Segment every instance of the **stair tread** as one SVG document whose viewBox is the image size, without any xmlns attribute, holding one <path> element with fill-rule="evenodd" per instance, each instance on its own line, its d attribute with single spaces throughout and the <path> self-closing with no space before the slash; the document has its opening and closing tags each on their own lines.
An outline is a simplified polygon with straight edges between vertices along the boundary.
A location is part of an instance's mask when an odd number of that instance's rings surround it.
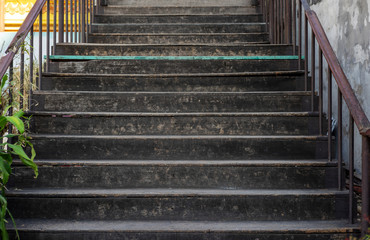
<svg viewBox="0 0 370 240">
<path fill-rule="evenodd" d="M 308 232 L 312 233 L 329 232 L 337 233 L 341 232 L 345 233 L 349 231 L 358 230 L 358 225 L 348 224 L 348 220 L 314 221 L 116 221 L 84 221 L 68 220 L 46 219 L 16 219 L 18 230 L 43 231 L 87 231 L 91 232 L 100 231 L 112 231 L 147 232 L 154 231 L 177 232 L 202 232 L 206 231 L 219 232 L 257 232 L 261 231 L 276 232 L 296 231 L 305 233 Z"/>
<path fill-rule="evenodd" d="M 74 139 L 109 139 L 113 140 L 126 139 L 167 139 L 165 140 L 174 139 L 202 139 L 206 140 L 215 139 L 262 139 L 285 140 L 309 140 L 314 141 L 318 140 L 325 141 L 329 138 L 327 136 L 313 135 L 70 135 L 48 134 L 30 134 L 29 136 L 34 139 L 41 138 L 62 138 L 67 139 L 65 138 Z"/>
<path fill-rule="evenodd" d="M 222 112 L 218 113 L 206 112 L 193 112 L 189 113 L 169 112 L 162 113 L 150 112 L 139 112 L 141 113 L 133 112 L 69 112 L 47 111 L 30 111 L 26 114 L 36 116 L 45 116 L 54 115 L 64 117 L 92 116 L 113 117 L 133 117 L 131 116 L 140 117 L 168 117 L 179 116 L 214 117 L 266 117 L 276 117 L 280 116 L 287 117 L 315 117 L 319 116 L 319 112 L 234 112 Z"/>
<path fill-rule="evenodd" d="M 80 95 L 95 94 L 109 94 L 120 95 L 118 94 L 126 95 L 124 94 L 131 95 L 181 95 L 185 94 L 190 95 L 232 95 L 238 96 L 243 95 L 254 95 L 252 94 L 261 95 L 270 95 L 268 96 L 275 95 L 295 95 L 310 96 L 312 91 L 262 91 L 240 92 L 150 92 L 142 91 L 138 92 L 126 91 L 64 91 L 42 90 L 37 90 L 32 93 L 43 95 L 47 94 L 62 95 L 77 95 L 82 94 Z"/>
<path fill-rule="evenodd" d="M 239 47 L 243 46 L 248 47 L 265 47 L 272 48 L 292 46 L 291 44 L 273 44 L 275 45 L 261 43 L 261 44 L 238 43 L 195 43 L 163 44 L 127 44 L 97 43 L 57 43 L 57 46 L 77 46 L 82 47 L 86 46 L 88 47 L 93 46 L 114 47 L 133 47 L 142 46 L 149 47 L 153 46 L 164 47 L 177 47 L 181 46 L 204 47 L 202 46 L 211 47 Z"/>
<path fill-rule="evenodd" d="M 90 73 L 70 73 L 50 72 L 46 72 L 42 75 L 46 77 L 52 76 L 71 77 L 163 77 L 161 78 L 170 77 L 226 77 L 231 76 L 229 77 L 240 76 L 282 76 L 289 75 L 287 76 L 296 75 L 301 75 L 305 72 L 300 70 L 296 70 L 294 71 L 277 71 L 255 72 L 247 72 L 225 73 L 185 73 L 163 74 L 151 74 L 153 73 L 147 74 L 112 74 Z"/>
<path fill-rule="evenodd" d="M 189 14 L 191 13 L 185 14 L 172 14 L 168 13 L 160 14 L 125 14 L 124 16 L 117 14 L 112 14 L 107 13 L 103 14 L 96 14 L 95 17 L 116 17 L 114 16 L 121 17 L 144 17 L 162 17 L 169 16 L 188 17 L 193 17 L 191 16 L 197 17 L 201 16 L 206 17 L 227 17 L 232 16 L 230 17 L 236 16 L 234 17 L 241 16 L 262 16 L 262 14 L 260 13 L 225 13 L 221 14 L 219 13 L 210 15 L 208 14 L 201 13 L 197 14 L 195 13 Z M 124 7 L 127 5 L 114 5 L 117 6 Z M 178 7 L 180 6 L 175 6 Z"/>
<path fill-rule="evenodd" d="M 93 23 L 92 26 L 96 25 L 97 26 L 107 26 L 105 25 L 114 26 L 211 26 L 215 25 L 226 26 L 234 26 L 241 25 L 245 26 L 258 25 L 266 25 L 266 23 L 262 22 L 255 22 L 251 23 Z"/>
<path fill-rule="evenodd" d="M 224 196 L 300 196 L 335 196 L 339 195 L 344 197 L 348 195 L 348 190 L 341 191 L 334 189 L 271 189 L 248 189 L 244 190 L 234 189 L 164 189 L 157 188 L 117 189 L 90 189 L 86 188 L 76 189 L 77 188 L 70 189 L 48 188 L 31 188 L 29 189 L 15 189 L 7 191 L 6 195 L 9 197 L 23 196 L 52 197 L 96 197 L 100 198 L 111 197 L 217 197 L 221 195 Z"/>
<path fill-rule="evenodd" d="M 188 160 L 54 160 L 35 160 L 35 163 L 40 166 L 79 166 L 77 167 L 86 166 L 200 166 L 198 167 L 207 166 L 215 166 L 252 167 L 285 167 L 289 166 L 302 167 L 319 167 L 326 166 L 331 167 L 335 166 L 335 167 L 339 164 L 335 161 L 328 162 L 327 159 L 317 160 L 293 160 L 295 161 L 287 160 L 266 160 L 262 161 L 252 160 L 229 160 L 225 161 L 221 160 L 210 160 L 204 161 L 200 160 L 196 161 Z M 19 165 L 24 166 L 20 160 L 15 160 L 14 163 L 15 166 Z"/>
</svg>

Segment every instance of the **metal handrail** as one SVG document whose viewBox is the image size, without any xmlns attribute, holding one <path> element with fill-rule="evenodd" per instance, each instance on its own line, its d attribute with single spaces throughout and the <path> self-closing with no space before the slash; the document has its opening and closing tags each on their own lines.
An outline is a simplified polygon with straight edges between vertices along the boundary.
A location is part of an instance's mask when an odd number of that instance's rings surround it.
<svg viewBox="0 0 370 240">
<path fill-rule="evenodd" d="M 50 32 L 51 24 L 50 13 L 51 7 L 50 0 L 37 0 L 6 50 L 5 55 L 0 60 L 0 80 L 9 71 L 9 78 L 13 80 L 13 61 L 17 53 L 21 55 L 20 72 L 24 73 L 24 54 L 25 48 L 23 45 L 28 34 L 30 34 L 30 46 L 29 50 L 30 64 L 30 82 L 33 84 L 34 47 L 33 42 L 34 33 L 33 29 L 37 19 L 39 20 L 39 49 L 38 58 L 39 70 L 36 76 L 38 80 L 36 84 L 40 88 L 43 69 L 47 72 L 49 69 L 49 57 L 51 53 L 50 46 L 50 40 L 52 33 L 53 35 L 54 50 L 57 42 L 61 43 L 66 42 L 87 42 L 93 19 L 93 13 L 96 6 L 94 4 L 94 0 L 54 0 L 54 19 L 53 32 Z M 43 32 L 43 9 L 46 8 L 46 53 L 43 49 L 42 36 Z M 24 74 L 21 74 L 21 87 L 23 84 L 24 78 Z M 57 16 L 58 14 L 59 25 L 57 30 Z M 46 61 L 43 67 L 43 60 L 45 54 Z M 22 106 L 26 99 L 23 99 L 20 104 Z M 60 35 L 57 37 L 57 33 Z"/>
<path fill-rule="evenodd" d="M 361 161 L 362 165 L 362 200 L 361 231 L 362 237 L 368 232 L 370 211 L 369 202 L 370 194 L 370 123 L 357 98 L 344 72 L 321 24 L 316 14 L 310 7 L 306 0 L 260 0 L 263 14 L 270 33 L 270 42 L 274 44 L 292 44 L 293 48 L 293 54 L 299 55 L 299 69 L 304 68 L 305 74 L 305 90 L 309 91 L 309 61 L 311 64 L 311 69 L 316 69 L 316 43 L 317 41 L 319 60 L 318 92 L 319 102 L 319 130 L 321 135 L 324 135 L 323 122 L 323 56 L 328 64 L 328 106 L 327 116 L 328 118 L 328 160 L 332 162 L 332 144 L 333 146 L 331 127 L 332 129 L 332 78 L 334 77 L 338 87 L 338 133 L 337 137 L 338 141 L 337 149 L 338 171 L 338 187 L 341 191 L 343 187 L 342 160 L 343 141 L 342 105 L 342 98 L 347 105 L 350 114 L 349 125 L 349 188 L 350 197 L 349 202 L 349 220 L 353 224 L 355 216 L 355 204 L 353 191 L 354 173 L 354 124 L 356 125 L 362 137 L 361 145 L 362 149 Z M 311 110 L 314 111 L 314 101 L 317 94 L 315 91 L 316 70 L 312 70 L 310 74 L 311 80 Z M 311 27 L 311 53 L 309 56 L 309 41 L 308 26 Z M 304 66 L 300 63 L 304 58 Z M 304 15 L 304 21 L 302 21 L 302 15 Z M 298 46 L 298 52 L 295 51 Z"/>
</svg>

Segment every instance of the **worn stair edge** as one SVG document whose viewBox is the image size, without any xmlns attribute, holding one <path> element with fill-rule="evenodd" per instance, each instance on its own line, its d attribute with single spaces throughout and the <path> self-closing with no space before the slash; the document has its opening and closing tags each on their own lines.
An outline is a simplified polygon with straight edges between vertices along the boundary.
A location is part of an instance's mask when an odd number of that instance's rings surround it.
<svg viewBox="0 0 370 240">
<path fill-rule="evenodd" d="M 117 198 L 136 197 L 148 197 L 152 198 L 161 197 L 159 198 L 167 197 L 171 198 L 196 197 L 207 197 L 211 198 L 213 197 L 217 198 L 221 196 L 255 196 L 259 197 L 268 196 L 274 197 L 283 196 L 301 197 L 308 196 L 333 196 L 344 197 L 348 196 L 349 192 L 345 190 L 343 192 L 336 189 L 303 189 L 305 190 L 297 189 L 248 189 L 244 190 L 236 189 L 229 189 L 225 190 L 221 189 L 178 189 L 180 188 L 172 189 L 157 189 L 153 188 L 129 189 L 89 189 L 85 188 L 81 189 L 69 189 L 47 188 L 32 188 L 28 189 L 9 189 L 6 193 L 7 197 L 27 197 L 50 198 L 64 198 L 68 197 L 77 198 L 108 198 L 113 197 Z"/>
<path fill-rule="evenodd" d="M 63 166 L 134 166 L 197 166 L 201 167 L 206 166 L 222 167 L 224 166 L 247 167 L 291 167 L 289 166 L 298 167 L 334 167 L 339 164 L 335 161 L 328 162 L 326 158 L 321 160 L 304 160 L 294 161 L 288 160 L 267 160 L 263 161 L 247 160 L 235 160 L 231 161 L 215 160 L 206 160 L 208 161 L 200 160 L 196 161 L 186 160 L 117 160 L 50 160 L 35 160 L 35 163 L 39 166 L 56 166 L 54 167 Z M 13 166 L 24 166 L 24 164 L 19 160 L 14 160 Z"/>
<path fill-rule="evenodd" d="M 246 72 L 224 73 L 186 73 L 164 74 L 155 74 L 151 73 L 147 74 L 119 74 L 85 73 L 70 73 L 48 72 L 44 72 L 42 76 L 49 77 L 59 76 L 64 77 L 159 77 L 163 78 L 170 77 L 226 77 L 231 76 L 229 77 L 236 76 L 282 76 L 286 75 L 291 76 L 297 75 L 302 76 L 305 72 L 300 70 L 296 70 L 294 71 L 281 71 L 251 72 Z"/>
</svg>

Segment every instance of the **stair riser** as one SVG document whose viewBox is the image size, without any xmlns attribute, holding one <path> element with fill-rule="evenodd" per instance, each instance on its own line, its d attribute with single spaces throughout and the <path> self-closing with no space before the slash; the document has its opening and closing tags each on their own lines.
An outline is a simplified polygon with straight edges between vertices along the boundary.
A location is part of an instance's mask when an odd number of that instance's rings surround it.
<svg viewBox="0 0 370 240">
<path fill-rule="evenodd" d="M 77 91 L 134 91 L 157 92 L 237 92 L 260 91 L 300 91 L 304 90 L 304 80 L 302 76 L 275 76 L 237 77 L 224 77 L 220 76 L 216 77 L 158 77 L 151 76 L 145 77 L 113 77 L 115 76 L 103 77 L 92 76 L 90 77 L 83 76 L 79 77 L 42 77 L 41 90 Z"/>
<path fill-rule="evenodd" d="M 39 166 L 39 175 L 37 179 L 34 178 L 34 174 L 29 168 L 23 167 L 14 167 L 13 172 L 17 177 L 11 179 L 8 185 L 9 189 L 15 187 L 20 189 L 37 187 L 42 188 L 100 188 L 104 189 L 111 188 L 196 188 L 219 189 L 313 189 L 336 188 L 337 170 L 335 167 L 298 167 L 296 166 L 284 167 L 272 165 L 263 167 L 253 166 L 248 167 L 239 165 L 221 166 L 187 165 L 151 165 L 147 164 L 113 166 L 101 165 L 93 166 L 71 165 Z"/>
<path fill-rule="evenodd" d="M 268 42 L 268 34 L 264 33 L 254 34 L 244 34 L 210 35 L 205 34 L 193 35 L 141 35 L 129 34 L 120 36 L 108 34 L 96 35 L 93 34 L 89 35 L 88 41 L 91 43 L 102 43 L 125 44 L 173 44 L 196 43 L 229 43 L 252 42 Z"/>
<path fill-rule="evenodd" d="M 174 24 L 148 25 L 114 24 L 92 24 L 91 29 L 92 33 L 244 33 L 265 32 L 266 28 L 264 24 L 201 24 L 197 24 Z"/>
<path fill-rule="evenodd" d="M 99 159 L 114 160 L 116 159 L 125 160 L 137 159 L 142 160 L 246 160 L 250 159 L 254 160 L 265 159 L 280 160 L 319 159 L 323 159 L 327 157 L 327 141 L 323 140 L 294 139 L 255 138 L 208 138 L 204 139 L 195 137 L 191 138 L 174 137 L 170 138 L 150 138 L 146 137 L 126 138 L 72 138 L 34 137 L 33 141 L 37 154 L 37 159 L 73 159 L 80 160 Z"/>
<path fill-rule="evenodd" d="M 210 240 L 214 239 L 221 240 L 253 240 L 257 239 L 262 240 L 347 240 L 349 237 L 354 235 L 351 233 L 328 233 L 330 234 L 322 233 L 293 233 L 295 232 L 275 233 L 269 232 L 257 233 L 241 232 L 235 231 L 227 233 L 213 232 L 211 231 L 206 233 L 188 232 L 156 232 L 158 231 L 134 232 L 116 231 L 113 233 L 108 231 L 106 232 L 96 231 L 92 232 L 70 231 L 63 232 L 63 231 L 56 232 L 40 231 L 28 232 L 18 230 L 20 234 L 21 239 L 66 240 L 65 239 L 96 240 L 123 240 L 121 239 L 130 240 L 155 240 L 159 239 L 164 240 L 190 240 L 188 239 L 197 240 Z M 15 239 L 15 235 L 12 230 L 12 233 Z"/>
<path fill-rule="evenodd" d="M 20 198 L 8 196 L 9 208 L 15 218 L 44 218 L 61 219 L 90 220 L 179 220 L 206 221 L 246 221 L 251 220 L 255 221 L 270 220 L 321 220 L 346 219 L 348 207 L 348 197 L 341 195 L 307 195 L 262 195 L 252 196 L 244 195 L 226 196 L 220 195 L 208 197 L 204 196 L 160 196 L 156 197 L 146 196 L 141 197 L 119 196 L 109 197 L 103 196 L 90 198 L 86 197 L 77 198 L 71 197 L 65 198 L 51 195 L 49 198 L 40 198 L 36 196 Z"/>
<path fill-rule="evenodd" d="M 77 55 L 110 56 L 264 56 L 273 55 L 271 56 L 292 55 L 293 50 L 291 46 L 281 46 L 277 45 L 271 46 L 201 46 L 116 46 L 111 46 L 103 45 L 99 46 L 83 45 L 75 45 L 69 44 L 67 45 L 57 45 L 55 55 Z"/>
<path fill-rule="evenodd" d="M 93 112 L 99 111 L 106 112 L 259 112 L 272 111 L 279 112 L 286 111 L 290 112 L 297 111 L 310 111 L 311 107 L 310 100 L 310 96 L 305 95 L 283 94 L 277 95 L 240 93 L 230 94 L 221 93 L 199 94 L 182 93 L 176 94 L 126 93 L 113 93 L 92 93 L 36 94 L 33 95 L 33 102 L 38 104 L 32 108 L 36 111 L 77 111 L 84 112 L 88 111 Z"/>
<path fill-rule="evenodd" d="M 118 74 L 148 74 L 193 73 L 225 73 L 248 72 L 273 71 L 283 71 L 298 70 L 298 60 L 279 60 L 273 59 L 275 60 L 96 60 L 80 62 L 65 62 L 51 63 L 49 66 L 49 72 L 74 73 Z"/>
<path fill-rule="evenodd" d="M 101 7 L 99 14 L 116 14 L 120 15 L 137 14 L 182 14 L 186 15 L 187 14 L 202 14 L 206 15 L 219 14 L 253 14 L 260 13 L 260 7 L 244 7 L 240 6 L 222 7 L 127 7 L 121 6 L 123 7 Z"/>
<path fill-rule="evenodd" d="M 81 116 L 82 115 L 74 116 L 38 116 L 33 115 L 31 121 L 31 132 L 38 134 L 42 134 L 103 135 L 311 135 L 318 134 L 318 129 L 319 119 L 316 117 L 279 117 L 270 116 L 260 117 L 214 117 L 180 116 L 158 117 L 142 116 L 128 117 Z"/>
<path fill-rule="evenodd" d="M 241 23 L 262 22 L 263 20 L 262 15 L 252 14 L 254 15 L 239 15 L 235 16 L 221 15 L 216 16 L 212 15 L 195 15 L 191 16 L 187 15 L 177 15 L 149 16 L 137 16 L 103 15 L 99 15 L 95 16 L 95 23 Z"/>
<path fill-rule="evenodd" d="M 141 0 L 109 0 L 107 1 L 108 5 L 118 5 L 141 6 L 190 6 L 194 7 L 207 6 L 253 6 L 258 5 L 258 0 L 233 0 L 229 1 L 217 0 L 203 0 L 201 1 L 193 0 Z"/>
</svg>

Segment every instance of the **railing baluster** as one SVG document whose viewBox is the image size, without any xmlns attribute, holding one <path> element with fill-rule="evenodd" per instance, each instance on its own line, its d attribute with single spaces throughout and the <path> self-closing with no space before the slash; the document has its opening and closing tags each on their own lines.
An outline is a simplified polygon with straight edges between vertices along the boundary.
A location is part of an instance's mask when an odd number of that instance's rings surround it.
<svg viewBox="0 0 370 240">
<path fill-rule="evenodd" d="M 337 139 L 337 149 L 338 169 L 338 190 L 342 190 L 343 189 L 342 182 L 342 158 L 343 160 L 342 153 L 342 109 L 342 95 L 339 88 L 338 89 L 338 95 L 337 93 L 338 99 L 337 98 L 338 104 L 338 110 L 337 108 L 338 114 L 338 125 L 337 132 L 338 130 Z"/>
<path fill-rule="evenodd" d="M 59 43 L 63 43 L 64 41 L 64 0 L 59 0 L 58 8 L 59 12 L 59 23 L 58 21 L 59 27 L 59 34 L 58 32 L 59 38 Z"/>
<path fill-rule="evenodd" d="M 269 18 L 269 30 L 270 34 L 269 35 L 269 39 L 270 43 L 274 43 L 274 16 L 273 5 L 273 1 L 269 1 L 269 7 L 270 11 Z"/>
<path fill-rule="evenodd" d="M 328 116 L 328 160 L 331 161 L 332 161 L 332 72 L 330 68 L 328 70 L 328 108 L 327 112 Z"/>
<path fill-rule="evenodd" d="M 24 50 L 25 46 L 23 41 L 20 51 L 20 78 L 19 87 L 20 97 L 19 101 L 20 105 L 19 108 L 22 109 L 23 109 L 24 105 L 23 103 L 24 91 Z"/>
<path fill-rule="evenodd" d="M 46 42 L 46 72 L 50 71 L 49 70 L 49 65 L 50 59 L 49 61 L 50 49 L 50 0 L 47 0 L 47 25 Z"/>
<path fill-rule="evenodd" d="M 323 53 L 320 47 L 319 48 L 319 129 L 320 135 L 323 135 L 324 132 L 323 127 Z"/>
<path fill-rule="evenodd" d="M 56 38 L 58 37 L 56 36 L 56 32 L 57 24 L 56 26 L 57 20 L 57 7 L 58 5 L 57 0 L 54 0 L 54 4 L 53 15 L 54 13 L 53 20 L 53 54 L 55 54 Z"/>
<path fill-rule="evenodd" d="M 312 112 L 315 111 L 315 79 L 316 81 L 315 74 L 316 61 L 315 57 L 316 47 L 315 37 L 313 29 L 312 28 L 311 35 L 311 110 Z"/>
<path fill-rule="evenodd" d="M 31 101 L 32 97 L 33 77 L 34 73 L 33 72 L 33 68 L 34 66 L 33 61 L 34 49 L 33 51 L 34 45 L 34 29 L 32 25 L 30 32 L 30 57 L 29 55 L 30 63 L 30 87 L 28 103 L 28 108 L 30 111 L 32 106 Z"/>
<path fill-rule="evenodd" d="M 39 15 L 39 55 L 38 53 L 39 66 L 38 79 L 37 86 L 39 89 L 41 85 L 42 73 L 42 46 L 43 48 L 42 41 L 42 10 Z"/>
<path fill-rule="evenodd" d="M 361 232 L 361 236 L 366 236 L 364 235 L 368 234 L 370 222 L 370 209 L 369 205 L 370 197 L 370 176 L 369 178 L 370 170 L 370 137 L 364 136 L 362 136 L 362 191 L 362 201 Z"/>
<path fill-rule="evenodd" d="M 352 116 L 350 113 L 349 124 L 349 223 L 352 224 L 354 223 L 354 194 L 353 190 L 354 170 L 354 121 Z"/>
<path fill-rule="evenodd" d="M 85 27 L 85 0 L 81 0 L 81 21 L 82 19 L 81 24 L 81 32 L 82 36 L 81 40 L 83 44 L 84 43 L 86 42 Z"/>
<path fill-rule="evenodd" d="M 73 42 L 73 0 L 70 0 L 70 42 Z"/>
<path fill-rule="evenodd" d="M 297 35 L 296 37 L 297 32 L 296 30 L 297 24 L 296 7 L 296 0 L 292 0 L 293 2 L 293 10 L 292 8 L 293 14 L 293 55 L 296 55 L 297 39 Z"/>
<path fill-rule="evenodd" d="M 77 18 L 78 12 L 77 1 L 79 0 L 74 0 L 74 10 L 75 16 L 74 16 L 75 32 L 74 39 L 75 37 L 75 43 L 79 42 L 78 41 L 78 35 L 77 37 L 78 33 L 77 35 L 78 31 L 78 26 L 79 26 Z"/>
<path fill-rule="evenodd" d="M 305 91 L 309 90 L 308 89 L 308 64 L 309 60 L 308 55 L 308 20 L 306 15 L 304 13 L 304 38 L 305 44 L 304 42 L 305 47 L 304 54 L 305 72 Z"/>
<path fill-rule="evenodd" d="M 13 106 L 13 101 L 12 86 L 11 88 L 14 78 L 14 71 L 13 60 L 12 60 L 9 66 L 9 86 L 10 84 L 9 91 L 9 106 Z M 13 115 L 13 107 L 10 107 L 8 111 L 8 115 L 11 116 Z M 9 124 L 8 129 L 8 134 L 12 134 L 12 126 L 13 125 Z M 11 144 L 12 140 L 12 139 L 8 139 L 8 140 Z"/>
<path fill-rule="evenodd" d="M 68 6 L 69 6 L 68 4 L 68 0 L 65 0 L 65 42 L 69 42 L 69 36 L 68 31 L 69 33 L 69 26 L 68 28 L 69 21 Z"/>
<path fill-rule="evenodd" d="M 298 27 L 298 56 L 299 54 L 298 65 L 300 71 L 302 68 L 301 62 L 302 56 L 302 5 L 300 1 L 299 0 L 299 5 L 298 22 L 299 26 Z"/>
</svg>

